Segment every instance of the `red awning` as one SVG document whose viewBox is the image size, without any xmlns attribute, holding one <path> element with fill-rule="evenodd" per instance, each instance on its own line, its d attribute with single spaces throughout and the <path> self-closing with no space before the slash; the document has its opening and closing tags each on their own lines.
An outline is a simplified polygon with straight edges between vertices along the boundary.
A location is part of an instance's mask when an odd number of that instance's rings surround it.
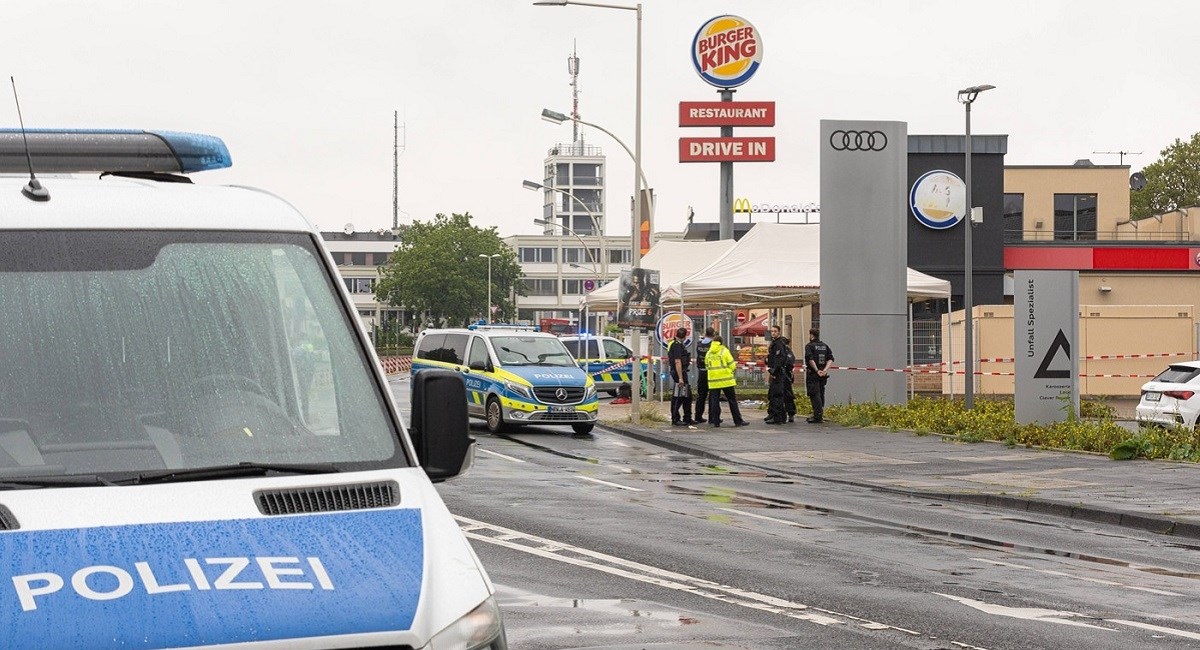
<svg viewBox="0 0 1200 650">
<path fill-rule="evenodd" d="M 769 312 L 756 317 L 748 322 L 734 327 L 733 332 L 733 336 L 766 336 L 767 322 Z"/>
</svg>

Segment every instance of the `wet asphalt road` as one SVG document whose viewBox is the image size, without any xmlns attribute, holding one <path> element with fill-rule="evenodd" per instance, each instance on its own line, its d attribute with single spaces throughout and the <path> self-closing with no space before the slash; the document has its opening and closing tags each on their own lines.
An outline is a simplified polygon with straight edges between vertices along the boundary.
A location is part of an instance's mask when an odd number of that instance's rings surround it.
<svg viewBox="0 0 1200 650">
<path fill-rule="evenodd" d="M 468 475 L 438 486 L 498 587 L 513 648 L 1069 648 L 1198 648 L 1200 639 L 1200 550 L 1152 534 L 959 504 L 919 500 L 732 466 L 721 466 L 600 430 L 590 439 L 572 438 L 567 428 L 530 428 L 496 437 L 475 424 L 479 448 L 476 466 Z M 408 382 L 394 379 L 393 392 L 404 409 L 408 399 Z"/>
</svg>

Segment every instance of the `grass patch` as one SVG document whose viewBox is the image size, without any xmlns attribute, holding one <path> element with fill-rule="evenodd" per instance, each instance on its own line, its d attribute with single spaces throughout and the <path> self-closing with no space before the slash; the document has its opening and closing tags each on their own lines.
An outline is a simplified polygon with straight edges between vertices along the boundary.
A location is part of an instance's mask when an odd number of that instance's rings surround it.
<svg viewBox="0 0 1200 650">
<path fill-rule="evenodd" d="M 906 405 L 867 403 L 830 406 L 825 411 L 825 418 L 845 426 L 880 426 L 895 430 L 911 430 L 920 435 L 934 433 L 951 435 L 964 442 L 999 441 L 1011 447 L 1067 449 L 1108 454 L 1115 459 L 1145 458 L 1200 462 L 1200 432 L 1182 428 L 1147 427 L 1133 433 L 1113 421 L 1113 408 L 1103 401 L 1087 400 L 1081 402 L 1082 417 L 1053 423 L 1020 425 L 1015 422 L 1012 399 L 977 399 L 973 410 L 964 409 L 963 401 L 917 396 Z"/>
</svg>

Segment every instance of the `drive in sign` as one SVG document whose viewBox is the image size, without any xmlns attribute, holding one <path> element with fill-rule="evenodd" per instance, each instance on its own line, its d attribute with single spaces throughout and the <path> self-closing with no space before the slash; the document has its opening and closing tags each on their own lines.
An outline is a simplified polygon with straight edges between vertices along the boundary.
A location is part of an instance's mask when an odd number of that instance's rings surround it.
<svg viewBox="0 0 1200 650">
<path fill-rule="evenodd" d="M 773 162 L 775 158 L 775 137 L 707 137 L 705 138 L 680 138 L 679 149 L 680 162 Z"/>
</svg>

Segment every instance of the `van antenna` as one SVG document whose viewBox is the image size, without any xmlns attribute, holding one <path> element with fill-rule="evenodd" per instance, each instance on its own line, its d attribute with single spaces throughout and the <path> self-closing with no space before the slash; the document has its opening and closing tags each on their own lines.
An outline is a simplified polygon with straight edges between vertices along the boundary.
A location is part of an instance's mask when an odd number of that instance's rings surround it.
<svg viewBox="0 0 1200 650">
<path fill-rule="evenodd" d="M 19 119 L 30 176 L 30 180 L 21 190 L 22 194 L 31 200 L 43 202 L 50 200 L 50 194 L 35 177 L 29 146 L 21 112 L 14 78 L 10 75 L 10 81 L 12 85 L 17 110 Z"/>
</svg>

